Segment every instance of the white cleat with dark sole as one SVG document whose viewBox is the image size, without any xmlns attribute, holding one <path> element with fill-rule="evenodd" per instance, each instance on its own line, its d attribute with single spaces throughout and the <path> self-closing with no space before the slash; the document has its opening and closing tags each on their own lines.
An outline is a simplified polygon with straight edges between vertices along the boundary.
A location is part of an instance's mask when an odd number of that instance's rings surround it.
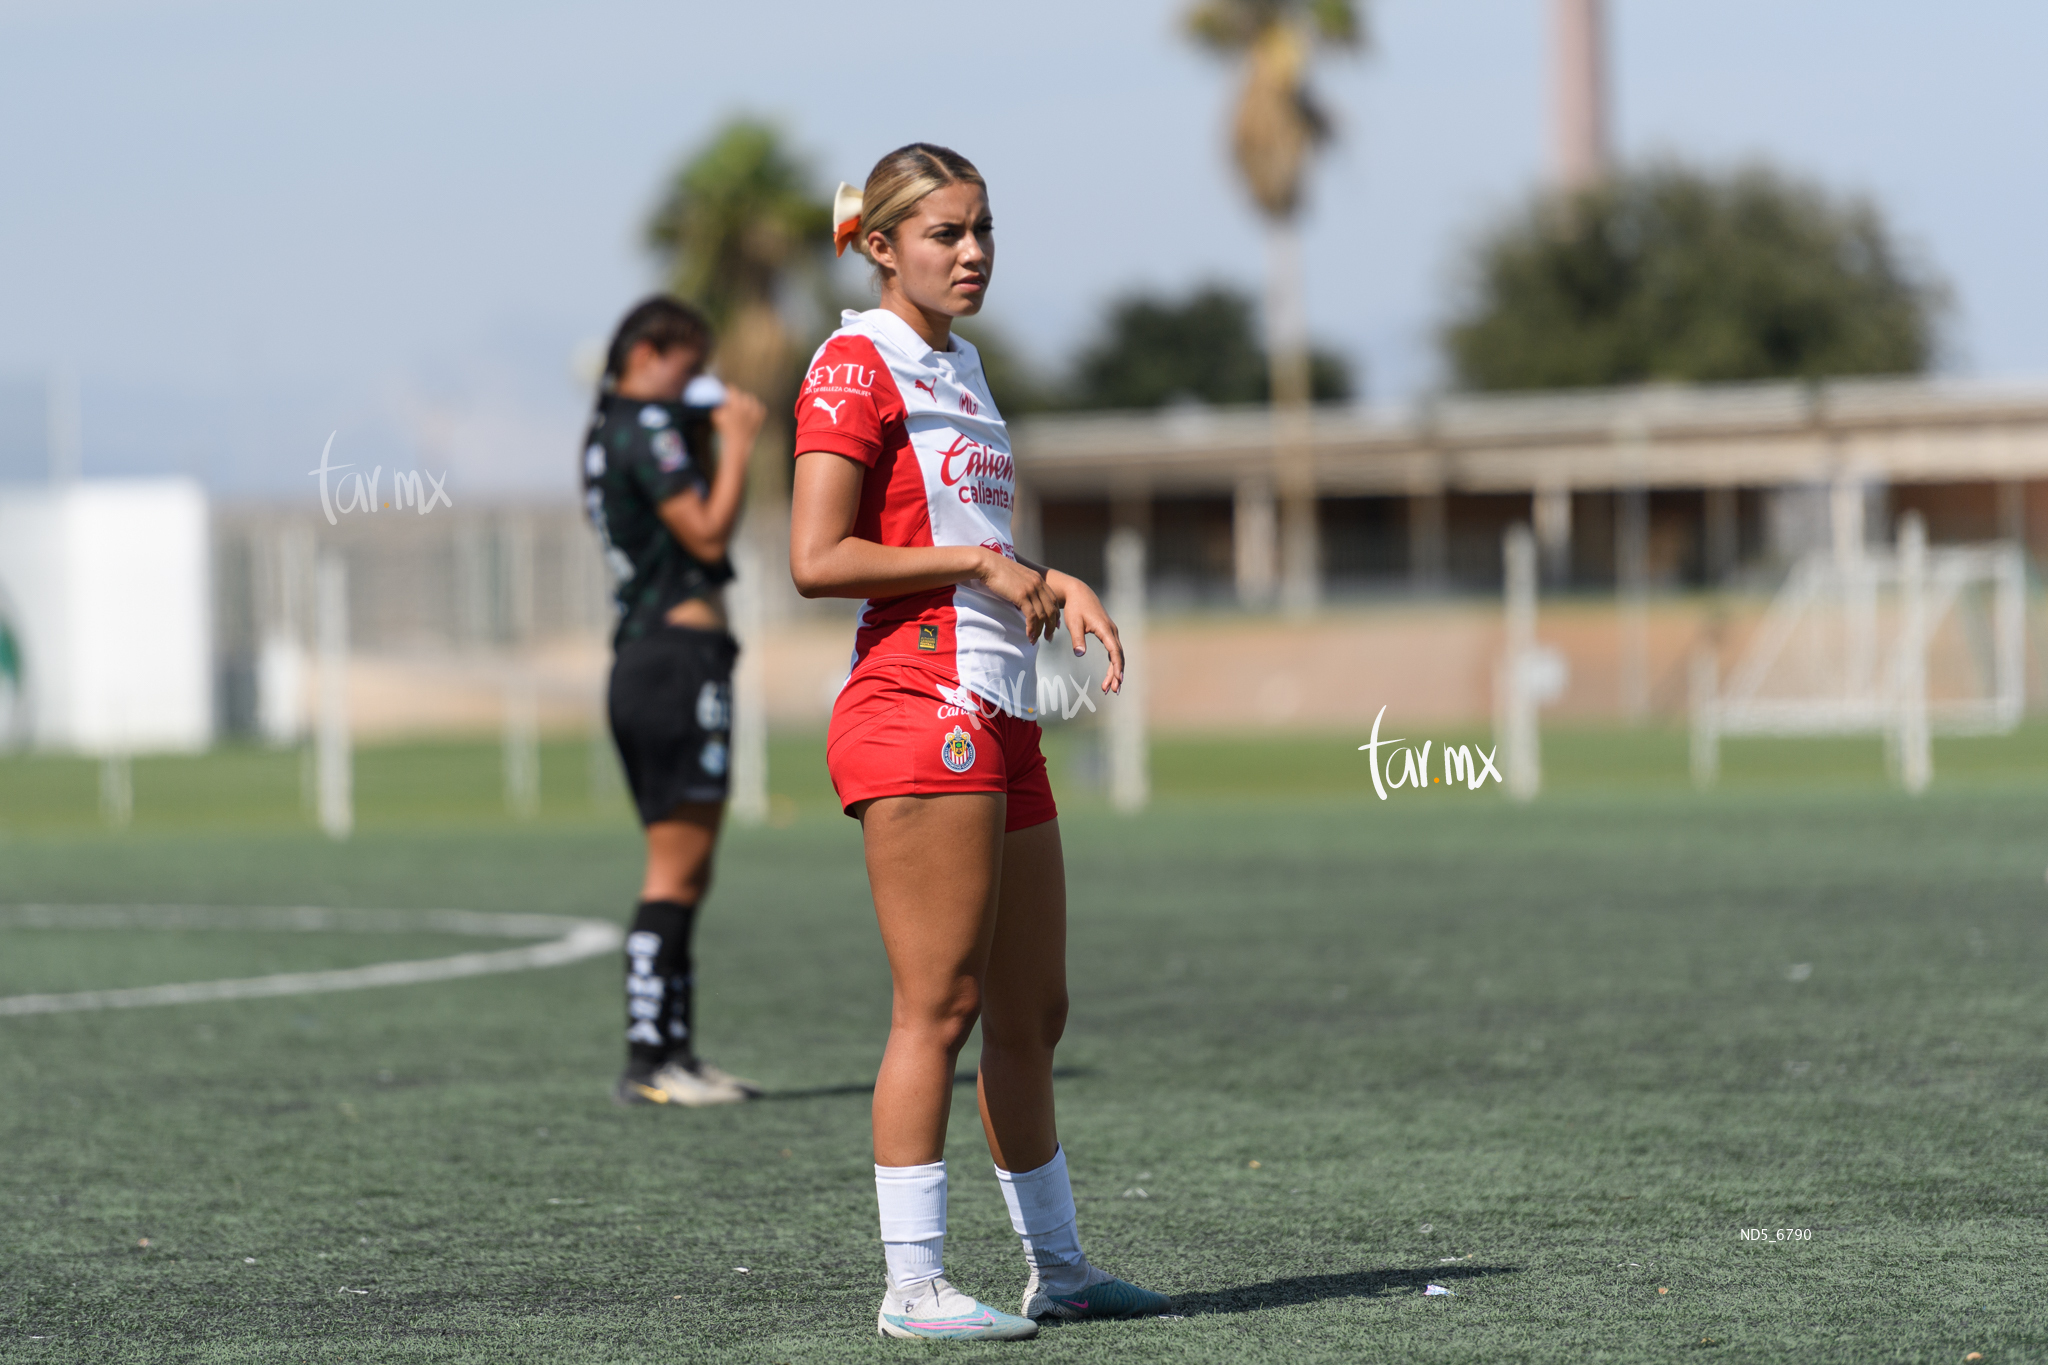
<svg viewBox="0 0 2048 1365">
<path fill-rule="evenodd" d="M 716 1079 L 699 1063 L 695 1068 L 680 1061 L 670 1061 L 657 1070 L 650 1079 L 650 1084 L 666 1096 L 669 1103 L 689 1107 L 700 1107 L 743 1102 L 752 1097 L 748 1091 L 721 1072 Z"/>
<path fill-rule="evenodd" d="M 999 1311 L 960 1292 L 941 1276 L 904 1296 L 892 1285 L 885 1296 L 878 1317 L 878 1333 L 881 1337 L 914 1340 L 1016 1340 L 1032 1338 L 1040 1331 L 1036 1322 Z"/>
<path fill-rule="evenodd" d="M 700 1078 L 713 1084 L 730 1086 L 741 1091 L 749 1098 L 758 1098 L 766 1092 L 758 1082 L 732 1075 L 709 1061 L 699 1058 L 695 1064 L 695 1072 Z"/>
<path fill-rule="evenodd" d="M 1127 1317 L 1164 1312 L 1171 1305 L 1170 1297 L 1136 1286 L 1084 1262 L 1071 1270 L 1054 1272 L 1042 1280 L 1039 1270 L 1034 1269 L 1023 1296 L 1022 1314 L 1031 1319 L 1054 1317 L 1069 1320 Z"/>
</svg>

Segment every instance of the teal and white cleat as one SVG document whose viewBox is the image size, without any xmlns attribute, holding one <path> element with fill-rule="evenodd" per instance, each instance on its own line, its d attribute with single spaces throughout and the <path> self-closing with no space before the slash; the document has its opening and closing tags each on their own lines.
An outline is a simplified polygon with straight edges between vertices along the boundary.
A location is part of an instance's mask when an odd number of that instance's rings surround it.
<svg viewBox="0 0 2048 1365">
<path fill-rule="evenodd" d="M 884 1298 L 878 1318 L 878 1334 L 885 1338 L 920 1340 L 1013 1340 L 1033 1338 L 1039 1331 L 1036 1321 L 1003 1313 L 964 1294 L 940 1276 L 905 1298 L 892 1286 Z"/>
<path fill-rule="evenodd" d="M 1066 1274 L 1042 1281 L 1035 1268 L 1023 1296 L 1022 1313 L 1028 1318 L 1054 1317 L 1071 1320 L 1124 1317 L 1161 1313 L 1171 1305 L 1170 1297 L 1126 1282 L 1085 1262 Z"/>
</svg>

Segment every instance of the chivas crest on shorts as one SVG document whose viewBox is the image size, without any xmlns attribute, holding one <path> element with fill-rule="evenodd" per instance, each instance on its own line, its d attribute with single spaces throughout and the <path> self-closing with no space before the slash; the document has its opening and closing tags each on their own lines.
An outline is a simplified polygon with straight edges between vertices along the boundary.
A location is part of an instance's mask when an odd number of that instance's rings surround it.
<svg viewBox="0 0 2048 1365">
<path fill-rule="evenodd" d="M 961 727 L 956 725 L 942 742 L 941 757 L 946 767 L 954 773 L 964 773 L 973 766 L 976 756 L 973 743 Z"/>
</svg>

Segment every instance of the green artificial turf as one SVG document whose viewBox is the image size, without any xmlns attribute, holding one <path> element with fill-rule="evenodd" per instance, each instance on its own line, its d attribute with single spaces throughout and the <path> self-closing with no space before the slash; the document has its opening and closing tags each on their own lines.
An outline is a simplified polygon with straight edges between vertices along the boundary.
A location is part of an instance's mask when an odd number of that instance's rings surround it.
<svg viewBox="0 0 2048 1365">
<path fill-rule="evenodd" d="M 1059 1096 L 1085 1242 L 1103 1263 L 1179 1297 L 1175 1318 L 1049 1327 L 1034 1344 L 933 1348 L 873 1339 L 881 1276 L 866 1139 L 868 1088 L 887 1025 L 887 975 L 868 911 L 856 827 L 833 812 L 814 755 L 794 742 L 777 751 L 778 827 L 733 830 L 700 939 L 701 1027 L 710 1056 L 771 1088 L 757 1104 L 713 1111 L 616 1110 L 605 1097 L 619 1057 L 616 963 L 312 997 L 0 1019 L 0 1359 L 186 1361 L 792 1361 L 1023 1356 L 1040 1359 L 1962 1361 L 2048 1360 L 2048 885 L 2047 788 L 2033 731 L 1977 754 L 1942 745 L 1935 791 L 1915 802 L 1884 788 L 1873 745 L 1731 749 L 1726 788 L 1702 797 L 1684 788 L 1682 736 L 1546 734 L 1555 790 L 1529 809 L 1463 790 L 1374 799 L 1341 745 L 1310 738 L 1160 745 L 1154 809 L 1123 819 L 1068 791 L 1073 1000 Z M 637 835 L 619 806 L 593 801 L 565 744 L 535 824 L 499 815 L 487 747 L 384 752 L 355 840 L 338 846 L 299 830 L 293 770 L 266 819 L 240 817 L 290 754 L 138 763 L 134 827 L 98 832 L 91 785 L 62 819 L 19 794 L 71 772 L 53 759 L 0 765 L 0 901 L 466 908 L 622 917 L 637 884 Z M 340 965 L 490 946 L 439 936 L 0 928 L 0 994 Z M 951 1274 L 965 1288 L 1011 1308 L 1023 1274 L 964 1086 L 954 1115 Z M 1060 736 L 1055 771 L 1086 767 Z"/>
<path fill-rule="evenodd" d="M 153 756 L 132 761 L 133 832 L 219 830 L 281 833 L 315 827 L 309 753 L 233 744 L 199 756 Z M 1246 799 L 1367 796 L 1373 788 L 1359 745 L 1370 736 L 1369 724 L 1356 731 L 1156 735 L 1149 760 L 1154 792 L 1167 799 Z M 503 827 L 508 820 L 503 752 L 495 741 L 460 739 L 360 747 L 353 758 L 357 826 L 375 831 Z M 1682 729 L 1551 727 L 1541 737 L 1545 791 L 1560 793 L 1682 792 L 1690 789 L 1688 736 Z M 1880 741 L 1874 736 L 1787 740 L 1732 739 L 1723 743 L 1720 790 L 1736 794 L 1796 791 L 1882 791 L 1887 785 Z M 99 762 L 70 756 L 0 756 L 0 845 L 8 839 L 103 831 Z M 624 787 L 608 743 L 560 735 L 542 743 L 540 818 L 551 824 L 615 825 L 630 817 Z M 1934 743 L 1935 785 L 1973 787 L 2048 782 L 2048 723 L 2034 722 L 2004 736 L 1938 737 Z M 838 810 L 824 765 L 822 734 L 777 734 L 770 746 L 774 824 Z M 1048 726 L 1043 742 L 1062 801 L 1099 802 L 1104 787 L 1103 730 L 1082 722 Z M 1493 748 L 1484 730 L 1388 725 L 1381 736 Z"/>
</svg>

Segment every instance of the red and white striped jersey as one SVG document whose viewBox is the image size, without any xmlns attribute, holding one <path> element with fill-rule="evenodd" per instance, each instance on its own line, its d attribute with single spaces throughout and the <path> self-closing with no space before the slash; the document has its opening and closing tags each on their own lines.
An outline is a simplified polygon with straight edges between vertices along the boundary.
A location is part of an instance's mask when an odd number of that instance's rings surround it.
<svg viewBox="0 0 2048 1365">
<path fill-rule="evenodd" d="M 955 335 L 950 352 L 934 352 L 907 323 L 885 309 L 843 313 L 841 327 L 815 354 L 797 401 L 796 453 L 832 452 L 867 466 L 853 535 L 889 546 L 981 545 L 1015 559 L 1012 528 L 1016 478 L 1005 424 L 991 398 L 975 347 Z M 851 670 L 893 662 L 917 662 L 951 675 L 964 690 L 1020 718 L 1037 719 L 1036 646 L 1027 639 L 1021 610 L 976 586 L 961 584 L 862 604 Z"/>
</svg>

